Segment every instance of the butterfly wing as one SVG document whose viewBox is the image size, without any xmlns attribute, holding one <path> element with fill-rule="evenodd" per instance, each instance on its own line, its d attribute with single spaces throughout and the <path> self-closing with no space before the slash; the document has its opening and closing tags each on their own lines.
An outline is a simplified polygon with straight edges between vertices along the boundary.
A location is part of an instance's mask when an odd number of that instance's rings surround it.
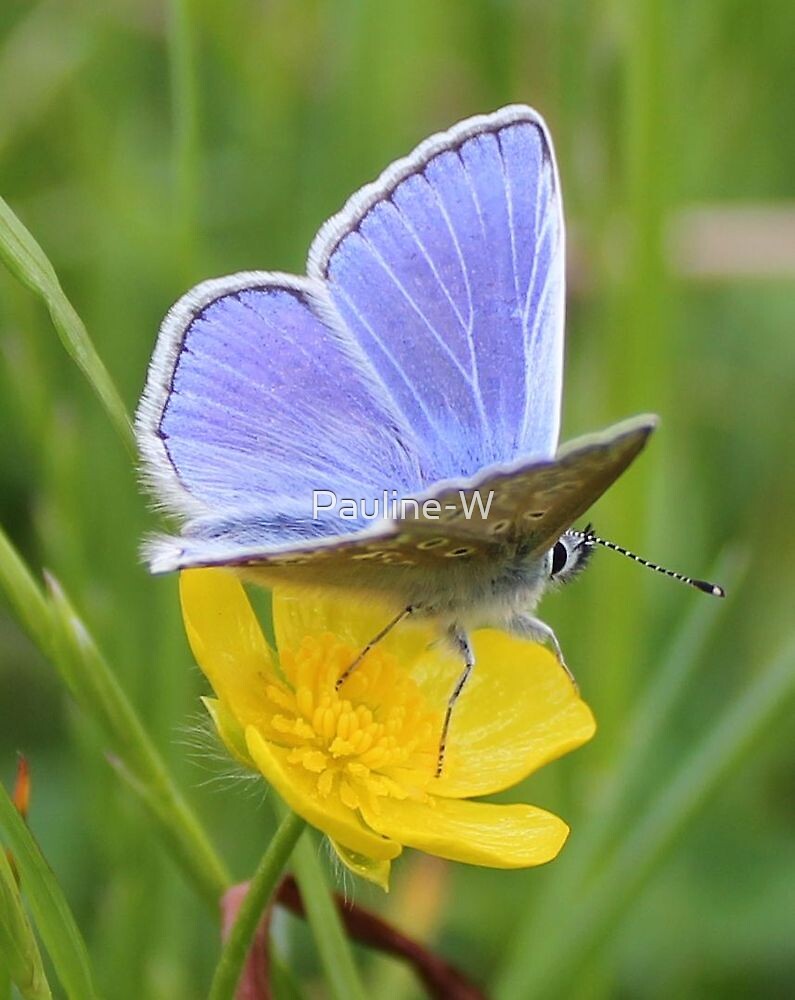
<svg viewBox="0 0 795 1000">
<path fill-rule="evenodd" d="M 420 483 L 414 434 L 371 378 L 350 343 L 320 318 L 325 289 L 311 280 L 266 273 L 247 273 L 201 284 L 177 303 L 163 323 L 137 418 L 137 433 L 146 476 L 161 505 L 187 520 L 185 533 L 210 541 L 234 544 L 278 545 L 359 528 L 363 525 L 334 518 L 334 525 L 312 519 L 312 490 L 330 488 L 347 495 L 368 496 L 388 485 L 407 491 Z"/>
<path fill-rule="evenodd" d="M 471 475 L 494 463 L 553 457 L 558 441 L 563 343 L 564 285 L 564 238 L 559 183 L 550 139 L 542 119 L 529 107 L 511 106 L 489 115 L 469 119 L 421 144 L 410 156 L 393 164 L 377 181 L 355 194 L 342 211 L 323 226 L 309 253 L 309 275 L 327 283 L 337 312 L 364 352 L 383 391 L 421 439 L 425 483 Z"/>
</svg>

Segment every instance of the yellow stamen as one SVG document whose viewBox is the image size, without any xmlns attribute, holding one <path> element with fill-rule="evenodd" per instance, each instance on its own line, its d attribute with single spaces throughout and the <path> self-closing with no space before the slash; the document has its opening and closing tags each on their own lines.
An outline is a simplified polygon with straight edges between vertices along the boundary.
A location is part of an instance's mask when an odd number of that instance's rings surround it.
<svg viewBox="0 0 795 1000">
<path fill-rule="evenodd" d="M 270 720 L 276 742 L 290 748 L 289 763 L 317 775 L 317 794 L 325 799 L 336 789 L 343 805 L 356 810 L 362 802 L 377 810 L 377 798 L 385 796 L 400 799 L 425 797 L 424 789 L 432 777 L 435 758 L 434 734 L 437 728 L 417 686 L 393 656 L 381 650 L 373 649 L 338 693 L 334 682 L 357 656 L 357 651 L 329 633 L 316 637 L 305 637 L 295 651 L 282 651 L 282 667 L 288 683 L 267 685 L 267 697 L 279 711 Z"/>
</svg>

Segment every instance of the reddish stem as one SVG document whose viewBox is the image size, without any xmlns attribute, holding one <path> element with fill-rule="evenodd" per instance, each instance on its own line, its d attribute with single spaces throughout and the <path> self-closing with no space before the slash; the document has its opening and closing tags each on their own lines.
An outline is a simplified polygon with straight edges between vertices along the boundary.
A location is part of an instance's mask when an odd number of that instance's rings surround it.
<svg viewBox="0 0 795 1000">
<path fill-rule="evenodd" d="M 415 970 L 433 1000 L 486 1000 L 486 995 L 453 966 L 416 941 L 405 935 L 371 911 L 342 899 L 339 895 L 335 893 L 335 901 L 346 930 L 353 939 L 384 953 L 406 960 Z M 302 917 L 306 914 L 295 879 L 288 875 L 282 881 L 276 892 L 276 901 L 295 914 Z"/>
<path fill-rule="evenodd" d="M 266 909 L 256 931 L 242 971 L 236 993 L 236 1000 L 271 1000 L 269 938 L 272 903 Z M 225 893 L 221 901 L 222 924 L 221 931 L 223 941 L 228 936 L 240 906 L 248 890 L 248 882 L 233 886 Z"/>
</svg>

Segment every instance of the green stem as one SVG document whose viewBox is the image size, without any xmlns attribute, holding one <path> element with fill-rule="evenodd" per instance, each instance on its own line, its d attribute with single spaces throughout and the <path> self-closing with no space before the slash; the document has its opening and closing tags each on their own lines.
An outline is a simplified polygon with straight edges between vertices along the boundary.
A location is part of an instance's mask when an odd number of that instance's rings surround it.
<svg viewBox="0 0 795 1000">
<path fill-rule="evenodd" d="M 311 838 L 305 837 L 297 847 L 293 860 L 293 866 L 307 917 L 325 973 L 330 993 L 337 1000 L 365 1000 L 366 996 L 351 952 L 349 940 L 344 929 L 332 894 L 327 885 L 324 873 L 316 852 L 315 844 Z"/>
<path fill-rule="evenodd" d="M 209 1000 L 233 1000 L 248 952 L 256 930 L 268 901 L 272 896 L 284 867 L 306 826 L 305 821 L 294 812 L 287 812 L 263 856 L 250 884 L 225 944 L 214 976 L 209 995 Z"/>
</svg>

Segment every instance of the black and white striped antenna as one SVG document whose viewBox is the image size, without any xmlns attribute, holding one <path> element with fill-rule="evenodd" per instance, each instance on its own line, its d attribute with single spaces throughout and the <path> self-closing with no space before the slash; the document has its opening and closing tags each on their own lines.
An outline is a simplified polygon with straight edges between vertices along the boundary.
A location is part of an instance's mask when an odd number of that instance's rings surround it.
<svg viewBox="0 0 795 1000">
<path fill-rule="evenodd" d="M 725 597 L 725 591 L 721 586 L 703 580 L 692 578 L 683 574 L 667 569 L 644 558 L 619 545 L 597 536 L 589 523 L 583 531 L 572 529 L 567 533 L 582 538 L 582 544 L 586 546 L 600 545 L 606 548 L 617 552 L 654 571 L 661 573 L 713 596 Z"/>
</svg>

